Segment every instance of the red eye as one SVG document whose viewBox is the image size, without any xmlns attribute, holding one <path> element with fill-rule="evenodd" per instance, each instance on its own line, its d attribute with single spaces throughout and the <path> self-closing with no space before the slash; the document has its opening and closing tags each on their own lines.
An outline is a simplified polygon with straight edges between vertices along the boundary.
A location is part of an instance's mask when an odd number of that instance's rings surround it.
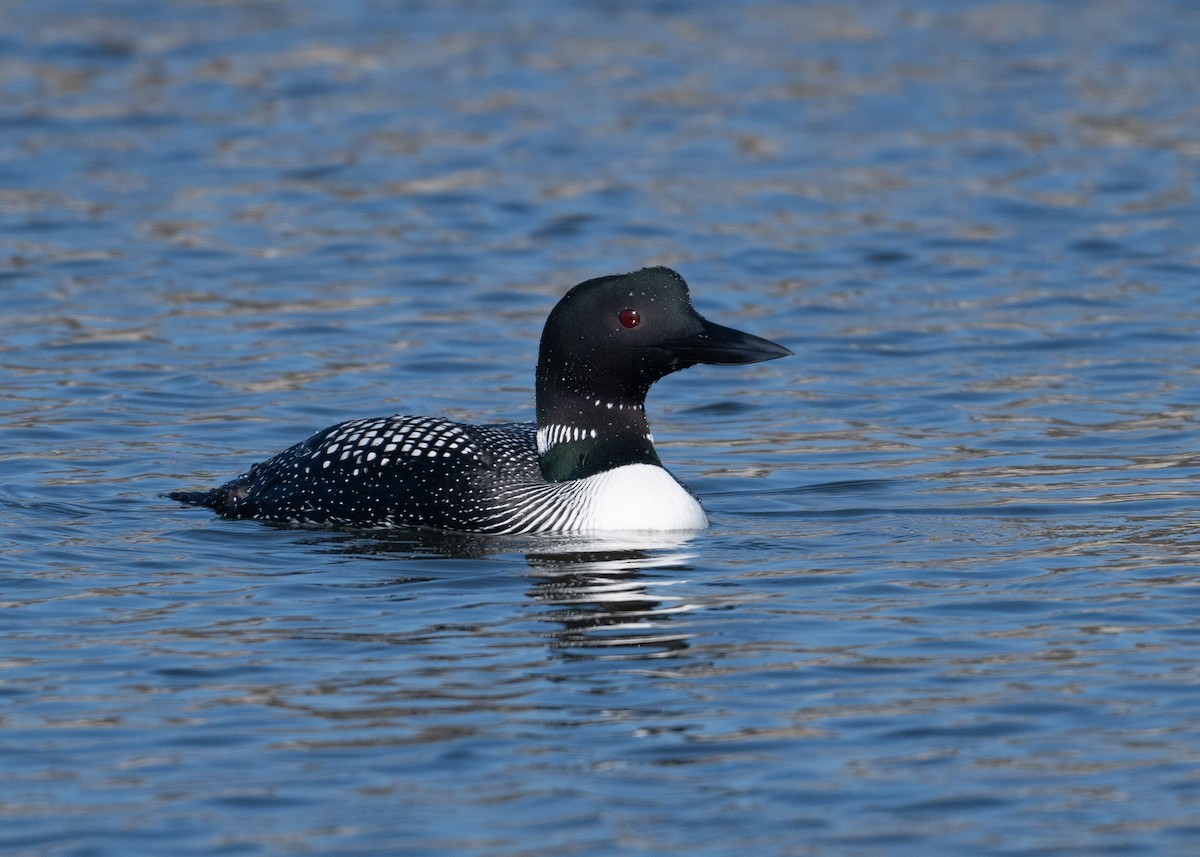
<svg viewBox="0 0 1200 857">
<path fill-rule="evenodd" d="M 641 322 L 640 314 L 636 310 L 629 308 L 621 310 L 618 316 L 620 322 L 623 327 L 627 329 L 632 329 L 638 326 Z"/>
</svg>

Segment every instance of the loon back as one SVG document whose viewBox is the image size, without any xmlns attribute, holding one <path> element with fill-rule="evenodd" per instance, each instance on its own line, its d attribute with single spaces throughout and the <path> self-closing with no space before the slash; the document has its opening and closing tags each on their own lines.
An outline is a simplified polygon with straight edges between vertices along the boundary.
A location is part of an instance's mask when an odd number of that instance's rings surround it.
<svg viewBox="0 0 1200 857">
<path fill-rule="evenodd" d="M 169 494 L 176 500 L 210 507 L 225 517 L 319 526 L 357 528 L 417 526 L 492 534 L 616 530 L 696 530 L 708 524 L 698 500 L 661 466 L 645 417 L 644 400 L 649 387 L 662 376 L 697 363 L 751 363 L 791 354 L 776 343 L 711 323 L 694 312 L 683 278 L 669 269 L 657 268 L 584 282 L 567 293 L 551 313 L 544 328 L 537 367 L 537 424 L 469 425 L 431 417 L 396 416 L 345 422 L 326 428 L 214 490 Z"/>
<path fill-rule="evenodd" d="M 379 527 L 418 526 L 493 534 L 653 529 L 701 530 L 708 522 L 698 501 L 659 466 L 627 465 L 577 480 L 548 483 L 539 470 L 535 424 L 477 426 L 424 417 L 394 416 L 345 422 L 323 430 L 215 490 L 172 494 L 172 498 L 209 507 L 228 518 L 329 527 Z"/>
</svg>

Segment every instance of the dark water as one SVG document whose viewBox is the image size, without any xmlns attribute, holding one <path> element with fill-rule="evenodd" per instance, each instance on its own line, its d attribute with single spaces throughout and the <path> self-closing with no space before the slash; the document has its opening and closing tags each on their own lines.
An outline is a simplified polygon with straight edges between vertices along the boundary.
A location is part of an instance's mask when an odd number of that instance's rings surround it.
<svg viewBox="0 0 1200 857">
<path fill-rule="evenodd" d="M 1200 530 L 1198 526 L 1200 7 L 1188 2 L 648 3 L 58 2 L 0 4 L 0 848 L 6 855 L 605 854 L 1182 854 L 1200 838 Z M 664 460 L 706 500 L 713 528 L 680 543 L 483 540 L 402 533 L 375 538 L 224 522 L 160 499 L 162 491 L 213 484 L 330 422 L 399 411 L 490 422 L 530 418 L 537 334 L 555 297 L 579 280 L 651 264 L 677 266 L 708 317 L 786 342 L 797 357 L 749 368 L 698 368 L 661 383 L 648 404 Z"/>
</svg>

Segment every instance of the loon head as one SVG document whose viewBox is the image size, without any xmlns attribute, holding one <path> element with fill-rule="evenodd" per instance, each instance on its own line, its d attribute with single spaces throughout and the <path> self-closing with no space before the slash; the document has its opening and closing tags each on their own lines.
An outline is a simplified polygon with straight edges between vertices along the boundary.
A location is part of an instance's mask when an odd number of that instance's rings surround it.
<svg viewBox="0 0 1200 857">
<path fill-rule="evenodd" d="M 557 481 L 578 478 L 628 463 L 660 464 L 645 421 L 644 400 L 651 385 L 662 377 L 697 364 L 740 364 L 760 362 L 790 355 L 792 351 L 774 342 L 708 321 L 693 309 L 685 280 L 672 269 L 659 267 L 589 280 L 572 288 L 551 311 L 541 337 L 537 374 L 538 450 L 544 477 Z"/>
</svg>

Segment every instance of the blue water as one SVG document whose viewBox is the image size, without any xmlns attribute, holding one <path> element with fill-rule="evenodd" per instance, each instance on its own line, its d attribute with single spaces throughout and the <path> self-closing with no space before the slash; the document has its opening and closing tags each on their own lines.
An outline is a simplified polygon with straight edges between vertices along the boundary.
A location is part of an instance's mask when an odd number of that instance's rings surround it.
<svg viewBox="0 0 1200 857">
<path fill-rule="evenodd" d="M 1200 837 L 1200 290 L 1200 7 L 1188 2 L 628 3 L 17 2 L 0 6 L 0 849 L 6 855 L 605 855 L 1182 854 Z M 664 461 L 705 499 L 713 527 L 678 541 L 495 540 L 406 532 L 368 537 L 230 522 L 161 499 L 164 491 L 213 485 L 329 423 L 402 411 L 486 422 L 530 419 L 537 338 L 548 308 L 574 282 L 649 264 L 676 266 L 707 317 L 787 343 L 796 357 L 750 367 L 698 367 L 658 384 L 647 406 Z"/>
</svg>

